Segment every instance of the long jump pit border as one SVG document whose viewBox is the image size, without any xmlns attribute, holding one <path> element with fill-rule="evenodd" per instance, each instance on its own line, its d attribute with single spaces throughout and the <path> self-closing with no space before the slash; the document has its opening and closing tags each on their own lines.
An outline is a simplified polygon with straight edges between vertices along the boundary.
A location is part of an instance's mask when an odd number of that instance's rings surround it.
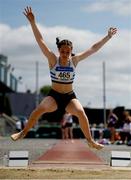
<svg viewBox="0 0 131 180">
<path fill-rule="evenodd" d="M 77 169 L 81 170 L 79 169 L 99 169 L 109 169 L 110 167 L 107 163 L 92 151 L 91 150 L 86 143 L 81 140 L 76 139 L 74 140 L 67 140 L 69 141 L 61 140 L 57 142 L 52 148 L 48 150 L 41 156 L 35 161 L 30 164 L 29 167 L 34 168 L 57 168 L 62 168 Z"/>
</svg>

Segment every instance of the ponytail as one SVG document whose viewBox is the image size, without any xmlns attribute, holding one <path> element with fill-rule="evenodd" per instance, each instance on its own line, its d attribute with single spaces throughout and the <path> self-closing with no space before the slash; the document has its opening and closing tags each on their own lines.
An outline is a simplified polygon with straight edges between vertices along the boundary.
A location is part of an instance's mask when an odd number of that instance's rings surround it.
<svg viewBox="0 0 131 180">
<path fill-rule="evenodd" d="M 58 37 L 57 37 L 56 40 L 56 44 L 58 48 L 60 40 Z"/>
</svg>

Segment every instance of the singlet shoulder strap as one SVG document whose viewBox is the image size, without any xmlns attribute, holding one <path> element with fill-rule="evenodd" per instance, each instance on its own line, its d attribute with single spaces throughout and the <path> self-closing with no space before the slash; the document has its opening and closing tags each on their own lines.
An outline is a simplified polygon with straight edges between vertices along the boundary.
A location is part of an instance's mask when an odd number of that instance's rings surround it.
<svg viewBox="0 0 131 180">
<path fill-rule="evenodd" d="M 55 67 L 59 65 L 59 56 L 58 58 L 57 56 L 55 65 L 51 68 L 49 69 L 51 70 L 55 68 Z"/>
<path fill-rule="evenodd" d="M 70 59 L 71 67 L 72 65 L 75 69 L 76 67 L 71 57 Z"/>
</svg>

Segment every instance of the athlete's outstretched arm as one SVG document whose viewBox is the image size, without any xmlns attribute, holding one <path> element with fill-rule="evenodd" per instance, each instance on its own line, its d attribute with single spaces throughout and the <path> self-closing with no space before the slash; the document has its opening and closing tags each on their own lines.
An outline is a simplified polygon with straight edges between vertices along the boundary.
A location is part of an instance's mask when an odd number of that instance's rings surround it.
<svg viewBox="0 0 131 180">
<path fill-rule="evenodd" d="M 109 38 L 110 40 L 115 33 L 116 35 L 117 29 L 112 27 L 110 29 L 109 27 L 108 34 L 106 36 L 92 46 L 87 50 L 77 55 L 76 56 L 74 60 L 76 60 L 75 64 L 76 62 L 76 64 L 80 61 L 86 58 L 99 50 L 105 43 L 109 41 Z"/>
<path fill-rule="evenodd" d="M 35 21 L 35 17 L 31 8 L 32 7 L 28 7 L 28 5 L 24 10 L 23 14 L 26 16 L 30 23 L 34 34 L 36 40 L 43 53 L 48 59 L 48 60 L 52 61 L 50 60 L 54 59 L 54 55 L 55 56 L 53 52 L 52 54 L 52 52 L 47 46 L 37 26 Z"/>
</svg>

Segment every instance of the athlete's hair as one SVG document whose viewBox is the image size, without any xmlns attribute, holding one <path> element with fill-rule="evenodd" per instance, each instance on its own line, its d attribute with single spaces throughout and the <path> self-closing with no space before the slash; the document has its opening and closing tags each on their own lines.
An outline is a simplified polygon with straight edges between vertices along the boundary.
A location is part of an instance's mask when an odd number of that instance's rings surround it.
<svg viewBox="0 0 131 180">
<path fill-rule="evenodd" d="M 57 36 L 56 40 L 56 44 L 58 49 L 60 49 L 62 45 L 67 45 L 71 47 L 71 49 L 73 49 L 73 45 L 71 41 L 67 40 L 68 39 L 60 40 Z"/>
</svg>

